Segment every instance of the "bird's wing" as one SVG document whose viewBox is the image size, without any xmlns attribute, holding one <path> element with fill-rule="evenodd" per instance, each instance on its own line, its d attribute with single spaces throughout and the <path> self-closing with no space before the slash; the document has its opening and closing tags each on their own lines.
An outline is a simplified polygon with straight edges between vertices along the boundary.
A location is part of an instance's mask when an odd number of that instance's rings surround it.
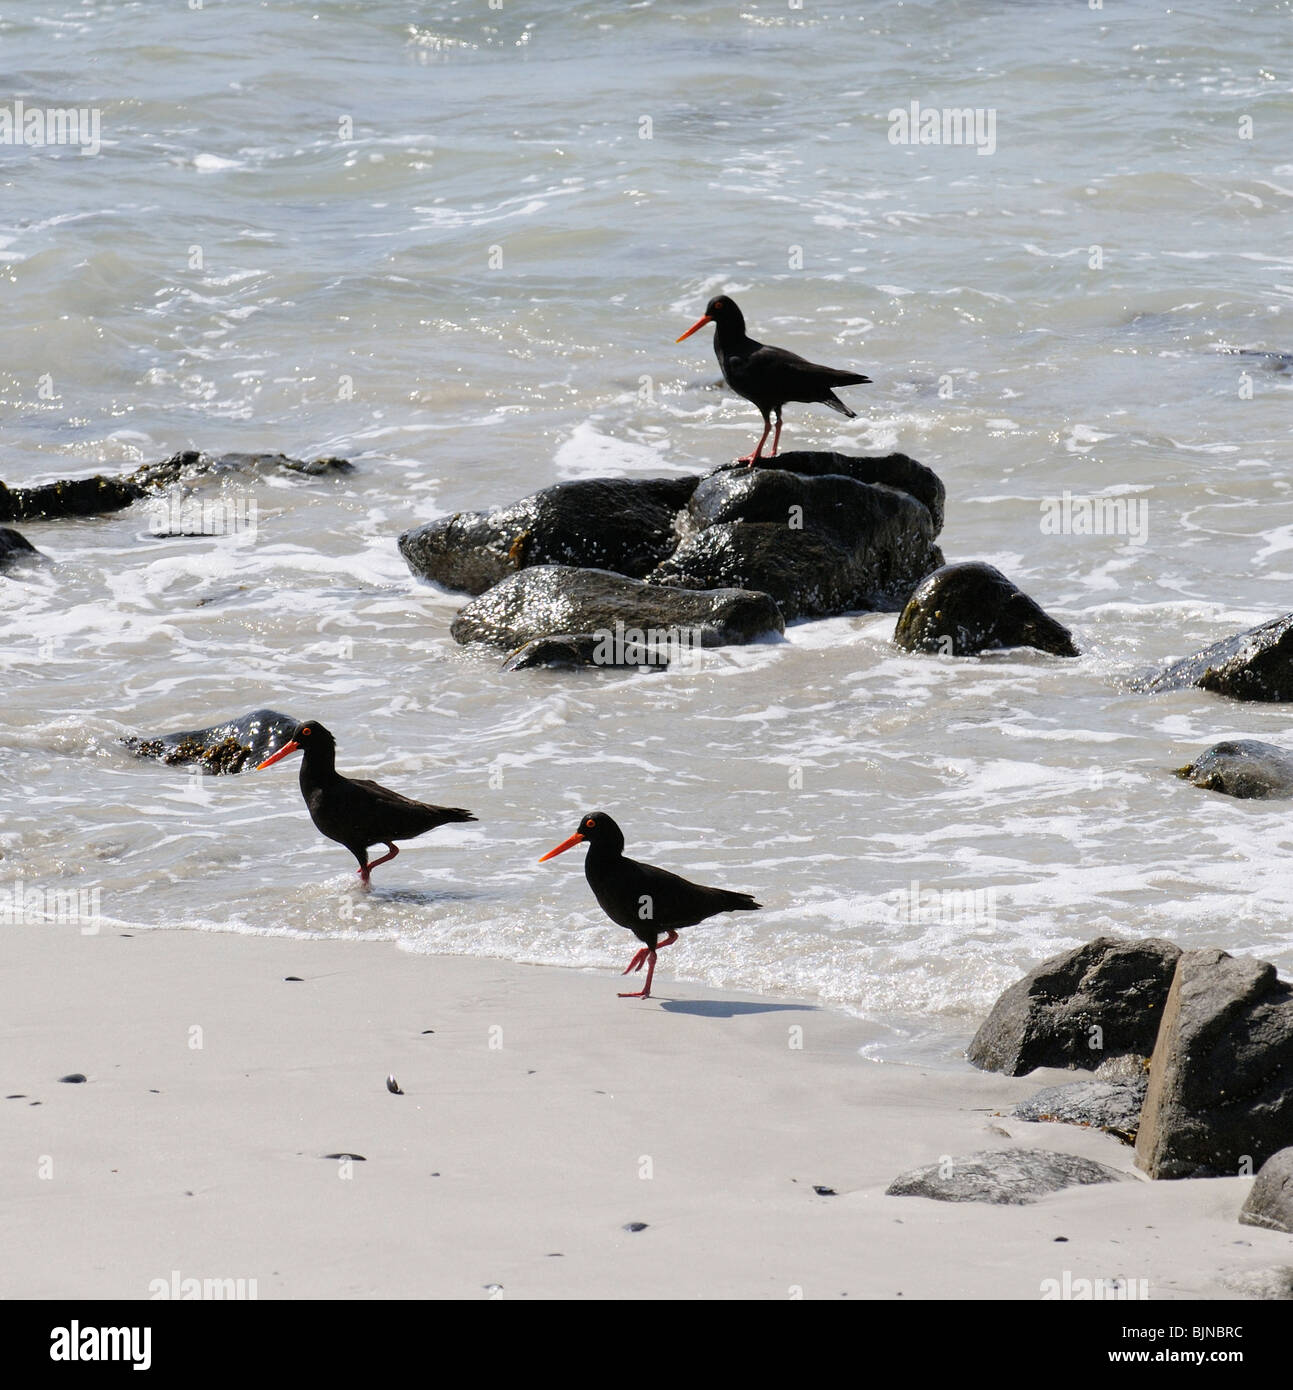
<svg viewBox="0 0 1293 1390">
<path fill-rule="evenodd" d="M 762 345 L 745 360 L 751 380 L 768 383 L 769 387 L 778 386 L 789 393 L 784 399 L 815 399 L 830 387 L 867 383 L 869 379 L 861 374 L 814 363 L 788 350 Z"/>
</svg>

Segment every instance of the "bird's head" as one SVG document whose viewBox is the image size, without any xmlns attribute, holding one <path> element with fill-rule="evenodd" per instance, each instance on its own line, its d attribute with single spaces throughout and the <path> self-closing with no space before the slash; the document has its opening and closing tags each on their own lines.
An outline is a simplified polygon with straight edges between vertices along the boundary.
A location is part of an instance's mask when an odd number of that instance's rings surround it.
<svg viewBox="0 0 1293 1390">
<path fill-rule="evenodd" d="M 624 837 L 617 823 L 604 811 L 582 815 L 576 832 L 565 841 L 540 858 L 541 863 L 586 841 L 593 847 L 609 849 L 615 852 L 622 852 L 624 847 Z"/>
<path fill-rule="evenodd" d="M 313 750 L 335 752 L 335 741 L 329 730 L 316 721 L 306 720 L 297 725 L 282 748 L 257 765 L 256 771 L 269 766 L 296 751 L 301 750 L 308 754 Z"/>
<path fill-rule="evenodd" d="M 742 314 L 735 302 L 724 294 L 711 299 L 707 305 L 703 316 L 675 341 L 681 342 L 709 323 L 716 324 L 720 334 L 733 330 L 743 335 L 745 328 L 745 322 Z"/>
</svg>

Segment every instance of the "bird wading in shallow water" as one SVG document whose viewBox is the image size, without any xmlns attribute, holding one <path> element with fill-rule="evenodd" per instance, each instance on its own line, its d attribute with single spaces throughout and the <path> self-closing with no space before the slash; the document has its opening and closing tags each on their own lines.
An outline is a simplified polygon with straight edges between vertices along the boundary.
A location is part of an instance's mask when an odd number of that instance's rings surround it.
<svg viewBox="0 0 1293 1390">
<path fill-rule="evenodd" d="M 367 885 L 373 868 L 394 858 L 399 852 L 394 841 L 410 839 L 446 823 L 476 821 L 476 816 L 465 810 L 420 803 L 368 780 L 350 779 L 338 773 L 335 767 L 336 742 L 330 731 L 316 721 L 302 721 L 292 733 L 287 744 L 257 766 L 259 772 L 299 749 L 304 754 L 299 778 L 301 791 L 313 823 L 323 835 L 345 846 L 357 858 L 361 880 Z M 389 852 L 377 860 L 368 861 L 368 847 L 384 843 Z"/>
<path fill-rule="evenodd" d="M 762 458 L 762 448 L 772 427 L 771 416 L 777 417 L 770 457 L 776 456 L 782 424 L 782 408 L 786 402 L 822 403 L 852 419 L 857 414 L 834 394 L 834 388 L 871 382 L 865 375 L 815 364 L 785 349 L 759 343 L 748 336 L 743 315 L 734 301 L 725 295 L 710 299 L 703 316 L 675 341 L 679 343 L 712 322 L 715 326 L 714 346 L 724 380 L 733 391 L 755 404 L 763 416 L 764 430 L 753 452 L 737 461 L 752 466 Z"/>
<path fill-rule="evenodd" d="M 641 991 L 619 994 L 622 998 L 649 998 L 658 949 L 676 942 L 678 931 L 725 911 L 757 911 L 761 906 L 749 894 L 698 885 L 670 872 L 629 859 L 624 855 L 625 837 L 617 824 L 605 811 L 583 815 L 574 835 L 541 857 L 541 863 L 586 841 L 585 875 L 601 908 L 615 923 L 632 931 L 643 944 L 623 973 L 641 970 L 645 963 L 648 967 L 646 982 Z"/>
</svg>

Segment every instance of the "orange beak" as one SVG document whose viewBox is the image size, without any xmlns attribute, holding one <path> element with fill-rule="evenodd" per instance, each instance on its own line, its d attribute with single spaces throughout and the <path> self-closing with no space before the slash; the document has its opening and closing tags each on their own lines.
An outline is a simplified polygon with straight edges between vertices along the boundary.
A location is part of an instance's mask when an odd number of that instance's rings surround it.
<svg viewBox="0 0 1293 1390">
<path fill-rule="evenodd" d="M 585 837 L 581 833 L 576 833 L 568 839 L 541 857 L 538 862 L 544 862 L 572 848 L 583 841 Z"/>
<path fill-rule="evenodd" d="M 679 343 L 713 321 L 711 317 L 707 315 L 701 317 L 697 322 L 677 339 L 675 341 Z"/>
<path fill-rule="evenodd" d="M 298 749 L 301 746 L 294 741 L 289 741 L 284 747 L 256 766 L 255 770 L 261 770 L 275 763 Z"/>
</svg>

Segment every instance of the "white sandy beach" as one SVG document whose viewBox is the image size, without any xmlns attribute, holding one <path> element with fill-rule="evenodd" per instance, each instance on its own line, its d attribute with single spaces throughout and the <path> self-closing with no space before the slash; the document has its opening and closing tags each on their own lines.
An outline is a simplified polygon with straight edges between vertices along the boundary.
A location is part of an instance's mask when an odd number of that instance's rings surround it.
<svg viewBox="0 0 1293 1390">
<path fill-rule="evenodd" d="M 1248 1181 L 1129 1182 L 1072 1189 L 1017 1208 L 884 1196 L 897 1173 L 941 1158 L 1005 1146 L 1046 1147 L 1089 1156 L 1132 1174 L 1132 1151 L 1099 1132 L 999 1119 L 991 1113 L 1071 1074 L 1041 1071 L 1025 1079 L 870 1062 L 858 1056 L 863 1027 L 842 1013 L 674 983 L 663 962 L 651 1001 L 618 1000 L 616 976 L 409 954 L 388 943 L 166 932 L 80 934 L 74 926 L 5 927 L 5 1063 L 3 1100 L 4 1298 L 145 1298 L 174 1279 L 245 1280 L 258 1298 L 1040 1298 L 1045 1279 L 1147 1279 L 1150 1299 L 1242 1297 L 1243 1278 L 1291 1262 L 1293 1239 L 1235 1224 Z M 386 1074 L 393 1072 L 406 1094 L 387 1093 Z M 350 1164 L 322 1157 L 343 1152 L 365 1156 Z M 58 1083 L 78 1071 L 87 1084 Z"/>
</svg>

